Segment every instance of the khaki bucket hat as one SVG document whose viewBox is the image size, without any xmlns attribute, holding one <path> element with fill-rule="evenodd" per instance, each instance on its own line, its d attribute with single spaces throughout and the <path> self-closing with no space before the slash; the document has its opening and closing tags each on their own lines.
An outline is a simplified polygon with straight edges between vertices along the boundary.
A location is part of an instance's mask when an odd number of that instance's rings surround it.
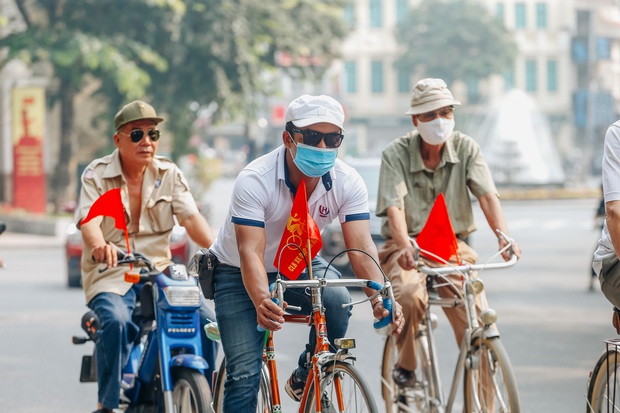
<svg viewBox="0 0 620 413">
<path fill-rule="evenodd" d="M 411 101 L 411 108 L 404 114 L 411 115 L 416 115 L 433 111 L 443 107 L 454 105 L 460 105 L 461 103 L 453 98 L 452 94 L 443 80 L 434 78 L 426 78 L 417 82 L 413 90 L 413 95 Z"/>
</svg>

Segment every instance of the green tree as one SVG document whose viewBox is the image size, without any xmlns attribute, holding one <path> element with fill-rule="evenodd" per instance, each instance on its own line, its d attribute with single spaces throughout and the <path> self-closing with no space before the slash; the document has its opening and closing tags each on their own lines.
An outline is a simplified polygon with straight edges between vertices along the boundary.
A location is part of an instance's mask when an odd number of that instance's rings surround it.
<svg viewBox="0 0 620 413">
<path fill-rule="evenodd" d="M 1 65 L 17 57 L 27 63 L 46 68 L 52 80 L 48 93 L 50 106 L 58 102 L 60 109 L 60 140 L 59 157 L 51 182 L 52 201 L 58 211 L 62 202 L 74 197 L 69 185 L 77 170 L 76 149 L 76 137 L 73 131 L 75 107 L 75 97 L 91 78 L 101 82 L 103 89 L 115 90 L 117 94 L 129 98 L 144 96 L 151 79 L 145 68 L 152 68 L 162 71 L 167 69 L 167 61 L 148 45 L 132 39 L 132 32 L 140 32 L 140 27 L 148 26 L 138 17 L 160 12 L 159 20 L 174 13 L 174 9 L 167 6 L 150 6 L 145 2 L 134 1 L 128 2 L 123 1 L 71 0 L 60 1 L 41 0 L 27 2 L 16 2 L 26 27 L 24 31 L 10 34 L 0 40 L 0 47 L 8 51 Z M 123 27 L 122 36 L 118 34 L 118 27 Z M 110 10 L 116 10 L 115 16 L 110 16 Z"/>
<path fill-rule="evenodd" d="M 421 2 L 419 6 L 411 10 L 406 18 L 397 26 L 396 37 L 405 50 L 395 64 L 398 68 L 423 77 L 435 77 L 444 79 L 449 85 L 456 80 L 467 82 L 481 80 L 493 74 L 502 74 L 513 67 L 517 46 L 511 34 L 497 17 L 490 14 L 486 8 L 478 2 L 470 0 L 427 0 Z"/>
<path fill-rule="evenodd" d="M 312 0 L 185 0 L 186 10 L 181 19 L 175 37 L 158 49 L 170 62 L 171 69 L 165 72 L 148 71 L 157 86 L 151 90 L 159 107 L 169 114 L 166 127 L 174 132 L 174 157 L 188 152 L 187 143 L 196 114 L 189 106 L 205 107 L 215 102 L 218 108 L 214 115 L 215 120 L 254 119 L 255 111 L 262 97 L 278 92 L 266 80 L 264 74 L 282 69 L 277 62 L 277 54 L 285 54 L 298 63 L 290 67 L 290 74 L 299 77 L 320 77 L 334 56 L 337 43 L 346 33 L 341 18 L 341 8 L 346 0 L 334 0 L 327 2 Z M 301 62 L 307 61 L 311 57 L 320 57 L 319 63 L 301 66 Z"/>
<path fill-rule="evenodd" d="M 58 209 L 60 201 L 72 198 L 69 183 L 76 170 L 76 138 L 73 133 L 75 96 L 89 82 L 98 81 L 96 96 L 102 97 L 107 109 L 99 115 L 111 125 L 111 119 L 122 103 L 135 98 L 151 99 L 157 110 L 166 113 L 166 128 L 174 137 L 174 157 L 187 152 L 187 142 L 196 115 L 195 108 L 216 104 L 218 108 L 214 118 L 234 119 L 253 116 L 259 97 L 273 92 L 262 75 L 278 68 L 277 53 L 284 53 L 293 58 L 292 72 L 301 77 L 319 76 L 333 58 L 336 42 L 345 35 L 340 13 L 345 0 L 320 1 L 312 0 L 105 0 L 30 0 L 17 3 L 27 28 L 23 32 L 9 34 L 0 40 L 0 49 L 5 48 L 8 52 L 1 65 L 15 58 L 49 68 L 53 86 L 48 91 L 51 104 L 59 101 L 61 110 L 60 158 L 52 180 L 53 201 Z M 311 64 L 295 64 L 301 61 L 319 62 Z"/>
</svg>

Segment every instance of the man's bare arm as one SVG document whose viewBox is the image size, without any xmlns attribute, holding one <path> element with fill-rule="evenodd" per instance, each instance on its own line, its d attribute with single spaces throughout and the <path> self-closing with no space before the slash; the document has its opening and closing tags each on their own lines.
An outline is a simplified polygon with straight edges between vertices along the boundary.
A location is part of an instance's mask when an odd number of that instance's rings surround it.
<svg viewBox="0 0 620 413">
<path fill-rule="evenodd" d="M 200 246 L 206 248 L 210 247 L 214 240 L 213 232 L 206 220 L 200 213 L 196 213 L 183 220 L 180 224 L 186 229 L 188 234 L 193 241 Z"/>
<path fill-rule="evenodd" d="M 605 217 L 609 233 L 616 255 L 620 256 L 620 200 L 612 201 L 606 202 L 605 206 L 606 212 Z"/>
</svg>

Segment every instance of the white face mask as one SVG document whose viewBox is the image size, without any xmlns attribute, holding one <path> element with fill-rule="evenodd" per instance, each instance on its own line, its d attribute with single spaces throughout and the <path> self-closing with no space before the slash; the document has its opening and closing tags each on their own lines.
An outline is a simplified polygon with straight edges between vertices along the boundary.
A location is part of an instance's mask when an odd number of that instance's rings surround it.
<svg viewBox="0 0 620 413">
<path fill-rule="evenodd" d="M 428 122 L 422 122 L 418 120 L 417 130 L 418 130 L 423 140 L 430 145 L 440 145 L 446 142 L 453 132 L 455 124 L 454 119 L 447 119 L 439 117 Z"/>
</svg>

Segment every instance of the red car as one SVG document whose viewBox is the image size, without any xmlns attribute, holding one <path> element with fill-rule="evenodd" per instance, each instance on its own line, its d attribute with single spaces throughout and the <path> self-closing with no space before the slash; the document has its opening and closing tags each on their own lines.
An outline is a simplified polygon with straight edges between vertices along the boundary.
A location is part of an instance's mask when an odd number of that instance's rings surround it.
<svg viewBox="0 0 620 413">
<path fill-rule="evenodd" d="M 67 267 L 67 283 L 68 287 L 81 287 L 81 269 L 82 239 L 81 232 L 72 222 L 67 229 L 67 234 L 65 246 L 65 251 Z M 190 246 L 190 241 L 188 236 L 184 227 L 176 225 L 171 232 L 170 247 L 172 256 L 172 260 L 176 263 L 187 264 L 189 260 Z"/>
</svg>

